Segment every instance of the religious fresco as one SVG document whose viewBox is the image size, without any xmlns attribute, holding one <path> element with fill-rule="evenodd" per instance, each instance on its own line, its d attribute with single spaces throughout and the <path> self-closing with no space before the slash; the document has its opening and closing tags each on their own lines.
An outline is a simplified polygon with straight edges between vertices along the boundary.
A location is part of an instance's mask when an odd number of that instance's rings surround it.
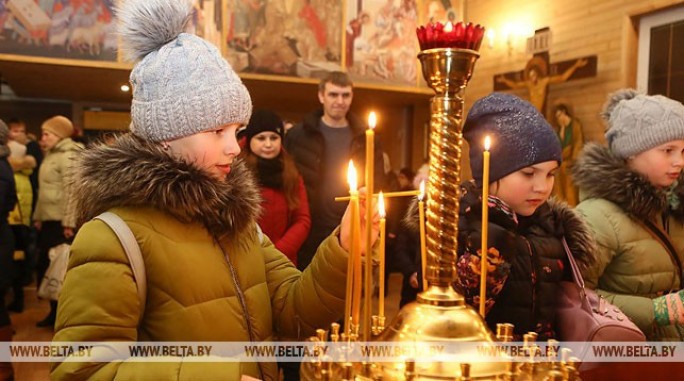
<svg viewBox="0 0 684 381">
<path fill-rule="evenodd" d="M 0 53 L 57 58 L 81 59 L 103 61 L 117 61 L 117 39 L 115 35 L 114 0 L 0 0 Z"/>
<path fill-rule="evenodd" d="M 332 70 L 341 70 L 342 22 L 342 1 L 338 0 L 228 0 L 228 27 L 226 32 L 227 58 L 237 72 L 285 75 L 303 77 L 320 77 Z"/>
<path fill-rule="evenodd" d="M 418 24 L 418 9 L 416 0 L 361 0 L 347 2 L 347 16 L 345 56 L 345 66 L 352 79 L 367 82 L 375 82 L 415 86 L 417 82 L 417 59 L 418 49 L 415 31 Z"/>
<path fill-rule="evenodd" d="M 421 8 L 419 13 L 421 26 L 430 22 L 440 22 L 445 23 L 449 21 L 453 23 L 464 21 L 464 0 L 423 0 L 421 3 Z"/>
<path fill-rule="evenodd" d="M 189 32 L 193 33 L 211 42 L 220 49 L 222 45 L 222 37 L 221 33 L 222 27 L 222 17 L 221 0 L 194 0 L 194 11 Z"/>
</svg>

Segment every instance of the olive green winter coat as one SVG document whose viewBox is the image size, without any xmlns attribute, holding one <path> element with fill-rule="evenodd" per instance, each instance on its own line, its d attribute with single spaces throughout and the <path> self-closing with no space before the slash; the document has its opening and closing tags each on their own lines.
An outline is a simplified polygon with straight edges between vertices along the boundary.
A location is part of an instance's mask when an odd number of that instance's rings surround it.
<svg viewBox="0 0 684 381">
<path fill-rule="evenodd" d="M 629 169 L 624 161 L 614 156 L 607 148 L 594 143 L 586 146 L 574 169 L 574 179 L 580 189 L 581 202 L 576 208 L 586 219 L 595 236 L 599 247 L 595 264 L 582 273 L 588 286 L 596 289 L 612 303 L 619 307 L 646 335 L 649 340 L 684 340 L 684 325 L 660 326 L 656 325 L 652 298 L 682 289 L 682 274 L 674 259 L 666 250 L 643 226 L 641 221 L 649 220 L 666 230 L 676 250 L 679 263 L 684 263 L 684 183 L 682 177 L 670 193 L 656 188 L 644 177 Z"/>
<path fill-rule="evenodd" d="M 76 169 L 79 221 L 86 221 L 107 209 L 121 216 L 131 228 L 141 248 L 147 274 L 147 300 L 143 313 L 136 291 L 136 286 L 127 258 L 115 235 L 103 222 L 96 220 L 85 223 L 73 243 L 68 272 L 59 302 L 55 341 L 266 341 L 280 337 L 303 339 L 340 318 L 344 305 L 347 256 L 334 235 L 324 241 L 311 265 L 302 274 L 266 237 L 260 238 L 254 222 L 259 210 L 259 193 L 244 165 L 236 161 L 225 182 L 218 181 L 192 166 L 172 159 L 160 148 L 131 136 L 123 136 L 111 147 L 98 147 L 84 153 Z M 180 361 L 160 363 L 123 362 L 108 363 L 55 363 L 51 375 L 53 380 L 238 380 L 242 374 L 272 380 L 277 378 L 276 364 L 218 362 L 214 363 L 191 363 Z"/>
</svg>

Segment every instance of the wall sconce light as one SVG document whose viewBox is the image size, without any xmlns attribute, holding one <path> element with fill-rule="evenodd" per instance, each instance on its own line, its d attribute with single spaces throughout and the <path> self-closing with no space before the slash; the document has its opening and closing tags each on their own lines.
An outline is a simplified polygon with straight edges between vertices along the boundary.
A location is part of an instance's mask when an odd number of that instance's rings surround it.
<svg viewBox="0 0 684 381">
<path fill-rule="evenodd" d="M 128 85 L 124 84 L 123 86 L 122 84 L 120 88 L 122 92 L 128 92 L 130 91 L 130 87 Z"/>
<path fill-rule="evenodd" d="M 492 27 L 491 29 L 487 29 L 486 34 L 487 45 L 489 48 L 493 48 L 495 43 L 496 33 L 494 29 Z"/>
<path fill-rule="evenodd" d="M 494 48 L 497 44 L 497 37 L 506 47 L 509 56 L 513 55 L 514 51 L 521 45 L 520 41 L 526 41 L 527 38 L 534 35 L 534 29 L 529 24 L 521 23 L 507 23 L 500 28 L 501 32 L 499 37 L 497 35 L 494 28 L 488 28 L 486 35 L 488 48 Z"/>
</svg>

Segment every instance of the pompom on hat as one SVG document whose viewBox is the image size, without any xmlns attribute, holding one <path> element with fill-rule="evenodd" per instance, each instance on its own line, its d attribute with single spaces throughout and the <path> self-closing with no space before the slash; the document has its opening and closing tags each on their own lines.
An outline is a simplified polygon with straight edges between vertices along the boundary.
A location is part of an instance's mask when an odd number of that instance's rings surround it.
<svg viewBox="0 0 684 381">
<path fill-rule="evenodd" d="M 129 76 L 133 91 L 131 132 L 138 137 L 156 142 L 173 140 L 229 124 L 248 124 L 252 110 L 251 98 L 245 86 L 214 45 L 199 37 L 185 32 L 191 19 L 193 8 L 190 0 L 126 0 L 117 10 L 124 57 L 132 61 L 138 61 Z"/>
<path fill-rule="evenodd" d="M 545 119 L 533 105 L 513 95 L 502 93 L 492 93 L 474 103 L 468 114 L 464 127 L 464 137 L 468 141 L 470 149 L 469 155 L 472 174 L 478 186 L 482 186 L 482 182 L 484 139 L 488 134 L 492 140 L 490 168 L 490 182 L 494 182 L 516 171 L 542 162 L 551 161 L 561 162 L 562 152 L 559 140 L 552 128 Z"/>
<path fill-rule="evenodd" d="M 41 127 L 42 131 L 47 131 L 62 139 L 72 136 L 74 132 L 74 127 L 72 122 L 67 118 L 63 116 L 58 115 L 48 119 L 44 121 Z"/>
<path fill-rule="evenodd" d="M 608 101 L 603 108 L 602 117 L 608 122 L 608 128 L 605 134 L 610 150 L 617 156 L 624 159 L 674 140 L 684 140 L 684 104 L 660 95 L 648 95 L 642 94 L 632 89 L 622 89 L 610 95 Z"/>
</svg>

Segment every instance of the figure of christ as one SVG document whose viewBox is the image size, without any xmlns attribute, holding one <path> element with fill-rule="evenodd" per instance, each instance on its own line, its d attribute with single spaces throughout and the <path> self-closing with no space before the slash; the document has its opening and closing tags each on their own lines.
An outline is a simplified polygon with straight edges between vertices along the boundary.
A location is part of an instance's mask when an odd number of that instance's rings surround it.
<svg viewBox="0 0 684 381">
<path fill-rule="evenodd" d="M 563 73 L 556 75 L 548 76 L 542 68 L 538 65 L 529 65 L 526 71 L 524 80 L 520 81 L 515 81 L 505 77 L 503 74 L 496 77 L 496 81 L 505 85 L 513 89 L 523 88 L 527 88 L 528 92 L 529 100 L 540 112 L 545 113 L 545 107 L 548 90 L 548 85 L 556 83 L 561 83 L 567 81 L 574 73 L 578 69 L 586 65 L 588 61 L 583 58 L 577 60 L 574 64 Z"/>
</svg>

